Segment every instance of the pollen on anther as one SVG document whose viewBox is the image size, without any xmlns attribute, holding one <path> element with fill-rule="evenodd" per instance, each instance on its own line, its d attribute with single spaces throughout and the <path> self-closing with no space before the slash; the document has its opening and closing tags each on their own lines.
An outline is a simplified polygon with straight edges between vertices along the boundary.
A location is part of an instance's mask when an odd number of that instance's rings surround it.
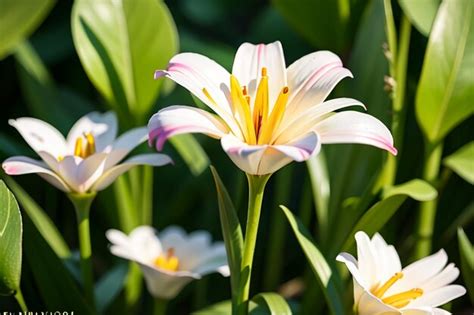
<svg viewBox="0 0 474 315">
<path fill-rule="evenodd" d="M 262 67 L 261 71 L 261 75 L 263 76 L 267 76 L 267 68 L 266 67 Z"/>
</svg>

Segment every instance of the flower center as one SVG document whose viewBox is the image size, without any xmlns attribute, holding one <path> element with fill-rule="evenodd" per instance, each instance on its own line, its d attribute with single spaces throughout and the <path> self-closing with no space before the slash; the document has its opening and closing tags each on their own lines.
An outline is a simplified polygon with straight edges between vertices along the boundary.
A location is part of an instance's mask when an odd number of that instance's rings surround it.
<svg viewBox="0 0 474 315">
<path fill-rule="evenodd" d="M 283 117 L 288 99 L 289 90 L 286 86 L 282 88 L 270 114 L 269 111 L 269 88 L 268 83 L 267 68 L 263 67 L 261 71 L 261 77 L 255 97 L 253 112 L 251 106 L 251 98 L 248 94 L 246 85 L 242 87 L 235 76 L 230 75 L 230 93 L 232 104 L 234 117 L 240 122 L 240 127 L 245 140 L 249 144 L 270 144 L 274 132 L 278 127 Z M 203 92 L 209 100 L 215 104 L 215 102 L 204 87 Z"/>
<path fill-rule="evenodd" d="M 74 155 L 82 158 L 86 158 L 96 152 L 95 138 L 94 137 L 91 133 L 85 133 L 81 136 L 76 139 L 75 146 Z M 62 157 L 58 157 L 58 161 L 60 158 Z"/>
<path fill-rule="evenodd" d="M 381 286 L 377 285 L 371 289 L 371 293 L 382 300 L 385 303 L 397 308 L 401 308 L 406 306 L 413 300 L 423 295 L 423 290 L 419 288 L 415 288 L 410 290 L 384 297 L 384 295 L 399 279 L 403 278 L 403 273 L 397 272 L 388 280 Z"/>
<path fill-rule="evenodd" d="M 179 259 L 174 254 L 174 248 L 169 248 L 166 252 L 166 254 L 161 254 L 155 259 L 154 264 L 156 267 L 170 271 L 177 271 L 179 267 Z"/>
</svg>

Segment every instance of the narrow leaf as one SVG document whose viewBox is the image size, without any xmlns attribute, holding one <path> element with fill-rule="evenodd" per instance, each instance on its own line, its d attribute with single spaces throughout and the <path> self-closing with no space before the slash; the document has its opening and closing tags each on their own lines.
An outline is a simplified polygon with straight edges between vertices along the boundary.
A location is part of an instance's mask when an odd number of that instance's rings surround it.
<svg viewBox="0 0 474 315">
<path fill-rule="evenodd" d="M 472 141 L 465 145 L 454 153 L 444 159 L 444 164 L 451 169 L 468 182 L 472 185 L 474 184 L 474 141 Z"/>
<path fill-rule="evenodd" d="M 438 8 L 440 4 L 441 0 L 400 0 L 398 1 L 404 12 L 408 17 L 410 21 L 417 29 L 421 33 L 426 36 L 428 36 L 431 30 L 433 23 L 435 19 Z"/>
<path fill-rule="evenodd" d="M 210 162 L 208 157 L 202 147 L 192 134 L 184 134 L 173 137 L 169 140 L 178 152 L 185 162 L 194 176 L 198 176 L 208 167 Z"/>
<path fill-rule="evenodd" d="M 461 273 L 467 288 L 468 293 L 470 297 L 471 303 L 474 303 L 474 248 L 462 228 L 458 228 L 458 238 L 459 248 L 461 260 Z"/>
<path fill-rule="evenodd" d="M 19 289 L 20 283 L 22 259 L 22 221 L 21 216 L 17 202 L 13 194 L 8 189 L 4 182 L 0 180 L 0 267 L 0 295 L 13 295 Z"/>
<path fill-rule="evenodd" d="M 261 306 L 265 306 L 267 308 L 271 315 L 291 315 L 292 312 L 290 307 L 283 297 L 276 293 L 270 292 L 266 292 L 264 293 L 260 293 L 253 297 L 252 301 Z"/>
<path fill-rule="evenodd" d="M 474 112 L 474 77 L 471 72 L 474 67 L 474 40 L 474 0 L 445 0 L 440 5 L 429 40 L 424 60 L 422 72 L 416 96 L 416 113 L 418 121 L 427 139 L 432 143 L 436 143 L 442 139 L 456 126 Z"/>
<path fill-rule="evenodd" d="M 334 273 L 327 262 L 324 257 L 314 243 L 309 233 L 297 218 L 284 206 L 280 206 L 287 218 L 293 230 L 295 235 L 307 258 L 313 272 L 318 280 L 332 314 L 337 315 L 344 314 L 342 299 L 339 292 L 338 292 Z"/>
<path fill-rule="evenodd" d="M 95 299 L 97 303 L 98 312 L 103 313 L 107 308 L 114 300 L 118 295 L 123 288 L 125 283 L 125 279 L 128 271 L 128 267 L 127 264 L 119 264 L 106 273 L 98 282 L 95 286 Z"/>
</svg>

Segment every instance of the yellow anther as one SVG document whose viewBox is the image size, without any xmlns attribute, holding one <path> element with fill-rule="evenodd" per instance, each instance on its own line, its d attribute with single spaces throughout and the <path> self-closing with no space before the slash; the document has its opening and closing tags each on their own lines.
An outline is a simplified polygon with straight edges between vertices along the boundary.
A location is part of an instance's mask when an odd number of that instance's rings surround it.
<svg viewBox="0 0 474 315">
<path fill-rule="evenodd" d="M 170 271 L 177 271 L 179 267 L 179 259 L 174 254 L 174 250 L 173 248 L 169 248 L 166 253 L 166 255 L 163 255 L 163 254 L 159 256 L 155 259 L 154 264 L 156 267 Z"/>
<path fill-rule="evenodd" d="M 235 114 L 239 116 L 240 120 L 243 125 L 242 128 L 243 128 L 242 132 L 244 133 L 247 143 L 252 144 L 256 144 L 256 139 L 255 130 L 254 130 L 250 112 L 250 107 L 242 92 L 243 90 L 235 76 L 231 75 L 230 77 L 231 95 L 232 103 Z"/>
<path fill-rule="evenodd" d="M 262 67 L 261 71 L 261 75 L 263 76 L 267 76 L 267 68 L 266 67 Z"/>
<path fill-rule="evenodd" d="M 374 290 L 372 290 L 372 293 L 377 297 L 381 298 L 390 287 L 396 282 L 400 279 L 403 278 L 403 273 L 399 272 L 397 272 L 387 281 L 380 287 Z"/>
<path fill-rule="evenodd" d="M 74 155 L 80 157 L 82 157 L 83 153 L 83 141 L 82 137 L 78 137 L 76 140 L 75 145 Z"/>
<path fill-rule="evenodd" d="M 245 86 L 243 86 L 242 91 L 243 95 L 246 96 L 248 95 L 247 87 Z"/>
<path fill-rule="evenodd" d="M 419 288 L 415 288 L 404 292 L 392 295 L 388 297 L 381 299 L 384 303 L 392 305 L 396 307 L 402 307 L 406 305 L 412 300 L 417 298 L 423 295 L 423 290 Z M 403 305 L 401 306 L 395 306 L 397 305 Z"/>
<path fill-rule="evenodd" d="M 288 100 L 289 88 L 285 86 L 281 91 L 273 108 L 272 112 L 266 121 L 262 123 L 260 134 L 258 141 L 258 144 L 269 144 L 271 140 L 274 130 L 276 130 L 280 123 L 283 117 L 286 108 L 286 104 Z"/>
<path fill-rule="evenodd" d="M 84 135 L 77 138 L 75 144 L 74 155 L 78 157 L 85 158 L 95 153 L 96 151 L 95 143 L 95 139 L 93 135 L 90 133 L 84 133 Z M 60 162 L 63 158 L 61 155 L 58 159 Z"/>
<path fill-rule="evenodd" d="M 86 151 L 85 153 L 86 157 L 91 155 L 95 153 L 96 151 L 95 139 L 93 135 L 91 133 L 87 133 L 86 132 L 85 137 L 87 141 L 86 147 Z"/>
</svg>

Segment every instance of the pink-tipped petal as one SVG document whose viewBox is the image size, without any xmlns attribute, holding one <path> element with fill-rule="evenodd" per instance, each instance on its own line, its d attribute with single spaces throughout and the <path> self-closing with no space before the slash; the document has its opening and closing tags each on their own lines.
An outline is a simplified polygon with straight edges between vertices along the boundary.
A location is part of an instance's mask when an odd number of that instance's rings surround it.
<svg viewBox="0 0 474 315">
<path fill-rule="evenodd" d="M 57 188 L 61 190 L 66 192 L 70 192 L 70 188 L 68 186 L 60 177 L 50 170 L 44 162 L 40 161 L 34 160 L 30 158 L 22 156 L 16 156 L 8 159 L 2 164 L 3 168 L 8 175 L 19 175 L 36 173 Z"/>
<path fill-rule="evenodd" d="M 396 156 L 397 151 L 393 144 L 393 139 L 391 134 L 387 127 L 382 122 L 370 115 L 363 113 L 352 111 L 345 111 L 339 112 L 323 120 L 314 126 L 314 130 L 321 136 L 321 140 L 323 144 L 328 143 L 357 143 L 371 145 L 388 151 Z"/>
<path fill-rule="evenodd" d="M 152 116 L 148 124 L 149 140 L 150 144 L 155 144 L 157 151 L 161 150 L 166 140 L 174 135 L 186 133 L 202 133 L 215 138 L 220 138 L 229 132 L 229 130 L 219 117 L 203 110 L 191 107 L 183 106 L 171 106 L 159 111 L 159 112 Z"/>
</svg>

